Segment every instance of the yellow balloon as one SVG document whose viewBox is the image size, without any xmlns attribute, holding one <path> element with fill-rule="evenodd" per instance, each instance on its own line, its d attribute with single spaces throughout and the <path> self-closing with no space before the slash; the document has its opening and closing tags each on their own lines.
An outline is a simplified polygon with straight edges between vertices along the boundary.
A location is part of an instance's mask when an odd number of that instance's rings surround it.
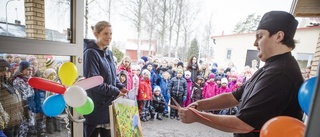
<svg viewBox="0 0 320 137">
<path fill-rule="evenodd" d="M 66 62 L 62 64 L 59 69 L 58 74 L 61 81 L 63 85 L 69 86 L 73 85 L 73 84 L 75 81 L 78 75 L 78 71 L 76 67 L 73 63 L 70 62 Z"/>
</svg>

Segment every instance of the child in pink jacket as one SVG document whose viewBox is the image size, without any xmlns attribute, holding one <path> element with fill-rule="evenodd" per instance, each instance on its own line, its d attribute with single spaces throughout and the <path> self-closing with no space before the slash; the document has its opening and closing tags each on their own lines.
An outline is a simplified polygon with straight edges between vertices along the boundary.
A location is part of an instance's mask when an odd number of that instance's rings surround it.
<svg viewBox="0 0 320 137">
<path fill-rule="evenodd" d="M 209 73 L 208 79 L 205 83 L 203 89 L 202 95 L 203 99 L 209 98 L 219 94 L 219 91 L 218 86 L 215 82 L 215 76 L 212 72 L 210 75 Z"/>
</svg>

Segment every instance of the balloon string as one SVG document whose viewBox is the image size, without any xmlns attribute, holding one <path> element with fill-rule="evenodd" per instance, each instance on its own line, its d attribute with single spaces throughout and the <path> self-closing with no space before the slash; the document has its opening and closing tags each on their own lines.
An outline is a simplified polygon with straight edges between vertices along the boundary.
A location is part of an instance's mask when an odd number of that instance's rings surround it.
<svg viewBox="0 0 320 137">
<path fill-rule="evenodd" d="M 203 116 L 198 112 L 190 108 L 187 109 L 190 110 L 197 115 L 206 120 L 210 122 L 221 126 L 224 127 L 232 129 L 241 130 L 239 131 L 253 132 L 260 132 L 260 130 L 250 130 L 252 131 L 249 130 L 237 128 L 233 128 L 233 127 L 220 124 L 217 122 L 213 121 L 213 120 Z"/>
<path fill-rule="evenodd" d="M 70 123 L 69 122 L 69 118 L 67 117 L 65 117 L 63 118 L 66 124 L 66 126 L 65 126 L 68 132 L 68 137 L 72 136 L 71 135 L 71 131 L 69 127 Z M 68 113 L 70 112 L 66 111 L 65 111 L 68 117 Z M 66 109 L 69 109 L 67 107 L 69 106 L 66 106 Z"/>
</svg>

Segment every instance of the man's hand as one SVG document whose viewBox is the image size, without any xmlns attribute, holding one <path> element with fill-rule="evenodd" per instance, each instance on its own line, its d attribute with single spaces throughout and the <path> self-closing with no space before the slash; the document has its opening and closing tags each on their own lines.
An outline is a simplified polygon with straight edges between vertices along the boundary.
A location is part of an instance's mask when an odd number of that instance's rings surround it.
<svg viewBox="0 0 320 137">
<path fill-rule="evenodd" d="M 196 122 L 198 116 L 193 112 L 191 111 L 198 111 L 192 108 L 179 108 L 178 110 L 178 114 L 180 118 L 180 121 L 187 124 L 191 123 Z"/>
<path fill-rule="evenodd" d="M 189 108 L 197 109 L 198 105 L 198 103 L 196 102 L 194 102 L 190 104 L 186 107 L 188 108 L 191 107 Z"/>
</svg>

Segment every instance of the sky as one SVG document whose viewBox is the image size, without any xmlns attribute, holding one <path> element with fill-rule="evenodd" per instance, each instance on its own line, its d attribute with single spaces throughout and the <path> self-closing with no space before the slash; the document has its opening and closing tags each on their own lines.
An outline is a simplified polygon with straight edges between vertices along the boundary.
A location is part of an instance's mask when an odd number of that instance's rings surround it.
<svg viewBox="0 0 320 137">
<path fill-rule="evenodd" d="M 225 34 L 231 34 L 236 24 L 240 21 L 244 21 L 248 15 L 255 13 L 262 16 L 265 13 L 272 10 L 280 10 L 289 12 L 293 0 L 196 0 L 200 2 L 197 6 L 202 5 L 203 7 L 199 15 L 198 21 L 208 21 L 208 19 L 212 14 L 213 20 L 214 30 L 212 35 L 221 35 L 223 31 Z M 134 37 L 135 30 L 131 29 L 130 23 L 124 21 L 118 18 L 115 18 L 112 23 L 113 23 L 114 39 L 123 39 L 130 38 Z M 20 20 L 24 25 L 24 10 L 23 3 L 24 0 L 14 1 L 9 2 L 7 9 L 8 15 L 8 22 L 13 23 L 15 19 Z M 7 0 L 0 0 L 0 20 L 5 21 L 5 7 Z M 46 28 L 58 28 L 63 25 L 56 23 L 46 23 Z M 88 25 L 93 25 L 98 19 L 93 19 Z M 118 22 L 114 24 L 113 22 Z"/>
<path fill-rule="evenodd" d="M 269 11 L 274 10 L 278 10 L 290 12 L 290 8 L 292 4 L 292 0 L 207 0 L 205 6 L 206 11 L 202 15 L 206 16 L 211 14 L 212 12 L 215 26 L 214 35 L 221 35 L 221 34 L 223 30 L 225 35 L 226 34 L 232 33 L 232 31 L 235 27 L 236 24 L 240 21 L 244 21 L 247 17 L 249 15 L 255 13 L 256 15 L 260 15 L 263 16 L 263 14 Z"/>
</svg>

